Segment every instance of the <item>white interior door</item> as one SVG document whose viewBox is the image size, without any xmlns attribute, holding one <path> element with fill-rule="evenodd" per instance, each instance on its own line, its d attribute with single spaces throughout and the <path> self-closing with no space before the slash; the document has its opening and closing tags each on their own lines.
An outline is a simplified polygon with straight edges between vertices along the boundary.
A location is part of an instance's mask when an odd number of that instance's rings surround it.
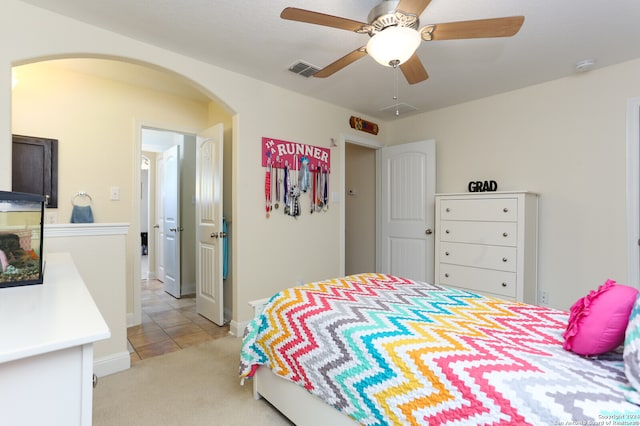
<svg viewBox="0 0 640 426">
<path fill-rule="evenodd" d="M 223 144 L 223 127 L 221 123 L 202 132 L 197 138 L 196 165 L 196 312 L 219 325 L 224 325 L 223 268 L 223 240 L 228 237 L 223 233 L 222 216 Z"/>
<path fill-rule="evenodd" d="M 433 282 L 434 264 L 434 242 L 433 238 L 435 178 L 435 141 L 430 140 L 392 146 L 383 148 L 378 151 L 380 166 L 380 183 L 378 271 L 421 281 Z"/>
<path fill-rule="evenodd" d="M 156 267 L 155 274 L 157 279 L 163 282 L 165 281 L 164 262 L 164 225 L 164 216 L 163 212 L 164 194 L 163 186 L 164 172 L 164 159 L 163 155 L 158 155 L 156 158 L 156 194 L 155 198 L 156 206 L 156 215 L 154 223 L 154 237 L 155 244 L 154 246 L 156 251 L 155 255 Z"/>
<path fill-rule="evenodd" d="M 176 298 L 180 298 L 181 294 L 180 247 L 180 181 L 180 149 L 179 145 L 176 145 L 163 152 L 163 183 L 162 187 L 163 197 L 163 230 L 164 236 L 163 240 L 164 278 L 164 290 Z"/>
</svg>

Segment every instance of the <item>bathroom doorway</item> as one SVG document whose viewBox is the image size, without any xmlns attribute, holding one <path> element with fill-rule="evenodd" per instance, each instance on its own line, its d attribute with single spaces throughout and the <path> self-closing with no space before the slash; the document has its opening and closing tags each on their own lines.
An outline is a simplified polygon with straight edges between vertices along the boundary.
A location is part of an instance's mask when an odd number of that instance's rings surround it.
<svg viewBox="0 0 640 426">
<path fill-rule="evenodd" d="M 141 258 L 141 279 L 145 280 L 149 278 L 149 244 L 150 220 L 149 213 L 150 193 L 149 195 L 150 188 L 149 183 L 151 170 L 151 161 L 149 157 L 145 155 L 142 155 L 141 160 L 141 192 L 140 215 L 140 220 L 141 244 L 140 248 Z"/>
<path fill-rule="evenodd" d="M 191 225 L 195 222 L 195 207 L 192 194 L 195 194 L 195 135 L 165 129 L 141 127 L 141 209 L 141 279 L 156 279 L 163 282 L 165 291 L 176 298 L 195 294 L 195 231 Z M 167 225 L 176 232 L 165 232 Z M 145 276 L 143 261 L 147 263 L 147 272 Z"/>
</svg>

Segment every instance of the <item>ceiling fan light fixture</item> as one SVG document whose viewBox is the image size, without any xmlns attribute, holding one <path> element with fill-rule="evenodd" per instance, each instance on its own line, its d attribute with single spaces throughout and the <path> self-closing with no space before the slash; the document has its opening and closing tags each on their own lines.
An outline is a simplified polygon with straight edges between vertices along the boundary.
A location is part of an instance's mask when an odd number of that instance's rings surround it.
<svg viewBox="0 0 640 426">
<path fill-rule="evenodd" d="M 413 55 L 420 44 L 421 38 L 419 32 L 411 28 L 398 26 L 388 27 L 372 36 L 367 45 L 366 49 L 368 54 L 375 60 L 382 65 L 391 67 L 399 65 L 407 61 Z"/>
</svg>

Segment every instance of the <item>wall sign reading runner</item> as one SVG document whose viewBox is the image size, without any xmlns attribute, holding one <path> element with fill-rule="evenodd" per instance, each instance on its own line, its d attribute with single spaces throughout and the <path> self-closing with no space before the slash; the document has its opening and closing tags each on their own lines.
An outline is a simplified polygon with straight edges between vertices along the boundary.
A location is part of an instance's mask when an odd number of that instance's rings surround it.
<svg viewBox="0 0 640 426">
<path fill-rule="evenodd" d="M 273 167 L 280 168 L 284 167 L 285 163 L 290 167 L 294 168 L 298 167 L 302 157 L 306 157 L 309 161 L 308 165 L 311 170 L 316 170 L 318 166 L 324 171 L 330 171 L 330 149 L 305 144 L 274 139 L 272 138 L 262 137 L 262 166 L 265 167 L 270 164 Z M 297 159 L 298 164 L 294 163 Z"/>
<path fill-rule="evenodd" d="M 278 210 L 282 200 L 283 203 L 283 214 L 297 218 L 306 207 L 310 213 L 327 211 L 329 207 L 330 150 L 326 148 L 262 137 L 262 165 L 265 169 L 265 206 L 266 218 L 270 217 L 272 211 Z M 309 197 L 309 200 L 302 201 L 303 194 Z"/>
</svg>

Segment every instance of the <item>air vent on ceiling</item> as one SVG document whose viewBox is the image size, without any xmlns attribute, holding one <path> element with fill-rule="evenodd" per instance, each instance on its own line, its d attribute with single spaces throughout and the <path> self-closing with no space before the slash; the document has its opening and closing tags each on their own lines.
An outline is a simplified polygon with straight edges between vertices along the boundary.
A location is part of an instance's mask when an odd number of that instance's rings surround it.
<svg viewBox="0 0 640 426">
<path fill-rule="evenodd" d="M 381 109 L 380 111 L 386 114 L 398 116 L 398 115 L 402 115 L 409 112 L 415 111 L 418 109 L 411 105 L 404 103 L 397 103 L 399 104 L 394 104 L 387 107 Z"/>
<path fill-rule="evenodd" d="M 298 61 L 289 67 L 289 71 L 307 78 L 312 76 L 319 71 L 319 68 L 315 66 L 308 63 L 302 61 Z"/>
</svg>

